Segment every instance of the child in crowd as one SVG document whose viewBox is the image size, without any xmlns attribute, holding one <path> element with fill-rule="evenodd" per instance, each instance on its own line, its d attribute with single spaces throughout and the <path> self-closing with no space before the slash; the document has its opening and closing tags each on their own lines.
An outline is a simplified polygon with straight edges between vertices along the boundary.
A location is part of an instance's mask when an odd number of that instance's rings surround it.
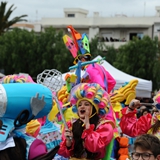
<svg viewBox="0 0 160 160">
<path fill-rule="evenodd" d="M 134 152 L 132 152 L 132 159 L 135 160 L 141 160 L 139 159 L 148 160 L 160 160 L 160 141 L 156 136 L 148 134 L 143 134 L 145 135 L 142 135 L 136 138 L 135 142 L 134 143 Z"/>
</svg>

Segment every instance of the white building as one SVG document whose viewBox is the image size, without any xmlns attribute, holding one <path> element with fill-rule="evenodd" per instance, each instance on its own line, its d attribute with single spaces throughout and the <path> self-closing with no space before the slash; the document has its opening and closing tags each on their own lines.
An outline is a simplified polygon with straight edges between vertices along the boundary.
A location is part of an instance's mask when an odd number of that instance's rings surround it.
<svg viewBox="0 0 160 160">
<path fill-rule="evenodd" d="M 52 27 L 58 29 L 56 30 L 63 29 L 68 35 L 67 31 L 67 27 L 68 25 L 72 25 L 78 32 L 88 34 L 90 41 L 96 35 L 98 35 L 101 39 L 101 41 L 103 41 L 108 45 L 114 45 L 115 48 L 117 48 L 121 45 L 125 44 L 127 41 L 132 40 L 133 36 L 137 36 L 141 39 L 144 35 L 148 35 L 151 38 L 158 36 L 160 41 L 160 6 L 156 6 L 158 7 L 155 7 L 156 11 L 156 15 L 151 17 L 128 17 L 125 15 L 116 15 L 113 17 L 104 17 L 100 16 L 98 12 L 94 12 L 93 17 L 88 17 L 88 11 L 83 9 L 77 8 L 64 8 L 64 17 L 62 18 L 56 17 L 58 18 L 42 18 L 38 23 L 34 23 L 34 30 L 38 32 L 44 31 L 45 28 L 52 26 Z"/>
</svg>

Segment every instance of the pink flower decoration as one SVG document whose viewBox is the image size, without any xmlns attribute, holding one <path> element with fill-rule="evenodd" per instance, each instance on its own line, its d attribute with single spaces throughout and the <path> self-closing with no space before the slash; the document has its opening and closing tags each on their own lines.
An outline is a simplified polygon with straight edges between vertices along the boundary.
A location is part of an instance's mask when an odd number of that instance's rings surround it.
<svg viewBox="0 0 160 160">
<path fill-rule="evenodd" d="M 105 103 L 104 102 L 100 102 L 98 105 L 98 107 L 102 109 L 105 108 Z"/>
<path fill-rule="evenodd" d="M 156 99 L 157 102 L 160 103 L 160 93 Z"/>
<path fill-rule="evenodd" d="M 85 85 L 84 88 L 84 90 L 87 90 L 89 88 L 88 85 Z"/>
<path fill-rule="evenodd" d="M 75 105 L 76 103 L 76 99 L 72 98 L 70 102 L 71 102 L 71 104 Z"/>
<path fill-rule="evenodd" d="M 94 93 L 92 92 L 87 92 L 86 97 L 90 99 L 94 96 Z"/>
</svg>

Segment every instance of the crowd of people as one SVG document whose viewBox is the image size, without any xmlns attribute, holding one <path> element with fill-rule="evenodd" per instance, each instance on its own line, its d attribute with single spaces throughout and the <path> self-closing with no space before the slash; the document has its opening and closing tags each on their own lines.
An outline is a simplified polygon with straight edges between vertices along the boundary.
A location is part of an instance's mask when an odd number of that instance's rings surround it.
<svg viewBox="0 0 160 160">
<path fill-rule="evenodd" d="M 61 112 L 56 115 L 54 120 L 48 119 L 48 114 L 54 110 L 57 102 L 53 100 L 53 93 L 46 86 L 42 86 L 33 81 L 30 76 L 6 76 L 1 79 L 1 85 L 0 89 L 4 92 L 0 113 L 0 159 L 5 160 L 27 160 L 100 160 L 127 160 L 131 159 L 136 160 L 160 160 L 160 92 L 157 92 L 152 99 L 150 107 L 143 105 L 148 101 L 143 101 L 136 97 L 132 99 L 128 105 L 123 106 L 119 120 L 117 120 L 111 100 L 111 97 L 114 98 L 114 94 L 113 90 L 116 82 L 111 72 L 110 73 L 98 63 L 92 63 L 89 47 L 89 43 L 87 35 L 78 33 L 72 26 L 68 26 L 72 36 L 67 42 L 65 38 L 65 43 L 67 47 L 71 52 L 74 58 L 74 64 L 81 67 L 86 73 L 80 78 L 80 82 L 76 81 L 70 85 L 71 87 L 68 93 L 69 95 L 65 104 L 59 101 L 57 105 L 62 104 L 62 111 L 65 105 L 65 110 L 72 108 L 72 113 L 77 115 L 75 119 L 72 115 L 65 121 Z M 58 114 L 62 120 L 62 123 L 58 123 L 57 116 Z M 135 138 L 133 144 L 129 142 L 131 138 Z M 129 149 L 129 145 L 133 145 L 132 149 Z M 15 114 L 11 113 L 14 109 Z M 24 104 L 24 107 L 19 106 Z M 31 83 L 31 85 L 26 84 Z M 22 96 L 22 91 L 24 92 Z"/>
</svg>

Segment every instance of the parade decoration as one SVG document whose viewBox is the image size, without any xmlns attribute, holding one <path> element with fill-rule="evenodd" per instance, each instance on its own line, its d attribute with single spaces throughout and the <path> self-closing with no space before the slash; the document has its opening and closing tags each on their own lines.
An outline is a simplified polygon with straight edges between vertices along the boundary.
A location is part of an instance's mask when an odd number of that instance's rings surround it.
<svg viewBox="0 0 160 160">
<path fill-rule="evenodd" d="M 63 38 L 63 40 L 66 46 L 69 50 L 71 53 L 73 57 L 74 58 L 78 57 L 77 56 L 78 49 L 76 48 L 75 44 L 72 40 L 68 35 L 64 35 Z"/>
<path fill-rule="evenodd" d="M 13 75 L 7 75 L 1 79 L 0 90 L 0 98 L 1 96 L 0 103 L 0 142 L 1 146 L 0 151 L 0 157 L 7 159 L 17 158 L 30 160 L 35 159 L 41 159 L 41 160 L 53 158 L 57 152 L 60 146 L 53 147 L 50 151 L 47 151 L 47 145 L 40 139 L 35 138 L 39 132 L 41 127 L 37 120 L 46 117 L 49 113 L 52 108 L 53 103 L 52 94 L 50 89 L 40 84 L 36 84 L 31 77 L 27 74 L 15 74 Z M 29 127 L 29 132 L 26 134 L 25 130 L 30 122 L 31 124 Z M 51 125 L 49 128 L 51 129 Z M 59 141 L 54 141 L 57 142 Z"/>
<path fill-rule="evenodd" d="M 11 83 L 7 84 L 0 84 L 0 92 L 1 96 L 0 105 L 0 120 L 2 124 L 2 127 L 0 133 L 0 140 L 1 142 L 5 141 L 8 136 L 9 133 L 15 128 L 20 127 L 27 124 L 30 120 L 40 118 L 49 113 L 52 107 L 52 94 L 50 90 L 46 87 L 39 84 L 31 83 Z"/>
<path fill-rule="evenodd" d="M 32 78 L 28 75 L 19 74 L 16 74 L 12 75 L 8 75 L 4 77 L 1 79 L 0 90 L 1 97 L 0 110 L 0 121 L 2 125 L 1 124 L 0 138 L 0 142 L 2 142 L 6 140 L 10 132 L 11 132 L 16 128 L 18 128 L 27 124 L 30 120 L 35 119 L 42 117 L 50 112 L 52 105 L 52 95 L 51 91 L 47 88 L 41 85 L 35 83 Z"/>
<path fill-rule="evenodd" d="M 68 93 L 68 90 L 66 85 L 64 86 L 59 90 L 57 96 L 60 103 L 61 101 L 61 108 L 66 122 L 70 121 L 72 119 L 76 119 L 78 118 L 77 114 L 72 111 L 72 108 L 70 102 L 70 98 L 69 100 L 70 96 L 70 93 Z M 62 121 L 60 120 L 62 119 L 60 114 L 59 113 L 57 108 L 59 107 L 56 108 L 56 105 L 55 108 L 52 110 L 54 110 L 54 114 L 57 118 L 58 122 Z"/>
<path fill-rule="evenodd" d="M 67 26 L 68 31 L 71 33 L 72 37 L 71 39 L 68 35 L 64 35 L 63 38 L 63 40 L 66 46 L 70 51 L 74 59 L 74 64 L 77 64 L 78 61 L 81 56 L 88 56 L 90 58 L 91 56 L 89 46 L 89 41 L 88 37 L 85 33 L 81 35 L 81 34 L 74 29 L 70 24 L 69 26 Z"/>
<path fill-rule="evenodd" d="M 105 58 L 104 56 L 102 59 L 95 60 L 83 62 L 79 61 L 78 62 L 76 65 L 69 67 L 69 71 L 70 70 L 76 69 L 76 72 L 75 73 L 77 77 L 76 84 L 75 82 L 73 86 L 80 83 L 81 81 L 81 68 L 87 65 L 92 64 L 94 67 L 95 65 L 93 64 L 98 63 L 102 63 Z M 94 74 L 94 72 L 91 73 Z"/>
<path fill-rule="evenodd" d="M 69 94 L 72 87 L 73 87 L 76 82 L 77 78 L 78 77 L 74 74 L 69 75 L 71 74 L 66 74 L 65 78 L 67 90 L 67 91 Z"/>
<path fill-rule="evenodd" d="M 30 75 L 26 75 L 26 76 L 22 74 L 17 74 L 19 75 L 16 74 L 12 74 L 14 75 L 9 75 L 5 76 L 1 79 L 1 83 L 3 84 L 14 83 L 34 83 L 34 82 Z"/>
<path fill-rule="evenodd" d="M 41 73 L 37 75 L 37 83 L 43 84 L 43 85 L 48 87 L 54 94 L 53 93 L 53 98 L 56 102 L 61 116 L 63 122 L 66 128 L 68 128 L 68 127 L 65 120 L 63 113 L 58 100 L 56 94 L 62 87 L 63 83 L 62 77 L 62 73 L 54 69 L 49 70 L 47 69 L 45 70 Z"/>
<path fill-rule="evenodd" d="M 116 116 L 119 120 L 120 116 L 119 114 L 121 110 L 125 105 L 129 105 L 129 104 L 133 98 L 134 100 L 136 96 L 136 87 L 138 83 L 138 80 L 136 79 L 134 79 L 129 82 L 124 83 L 124 85 L 122 85 L 119 89 L 114 91 L 111 97 L 111 103 L 116 114 Z"/>
</svg>

